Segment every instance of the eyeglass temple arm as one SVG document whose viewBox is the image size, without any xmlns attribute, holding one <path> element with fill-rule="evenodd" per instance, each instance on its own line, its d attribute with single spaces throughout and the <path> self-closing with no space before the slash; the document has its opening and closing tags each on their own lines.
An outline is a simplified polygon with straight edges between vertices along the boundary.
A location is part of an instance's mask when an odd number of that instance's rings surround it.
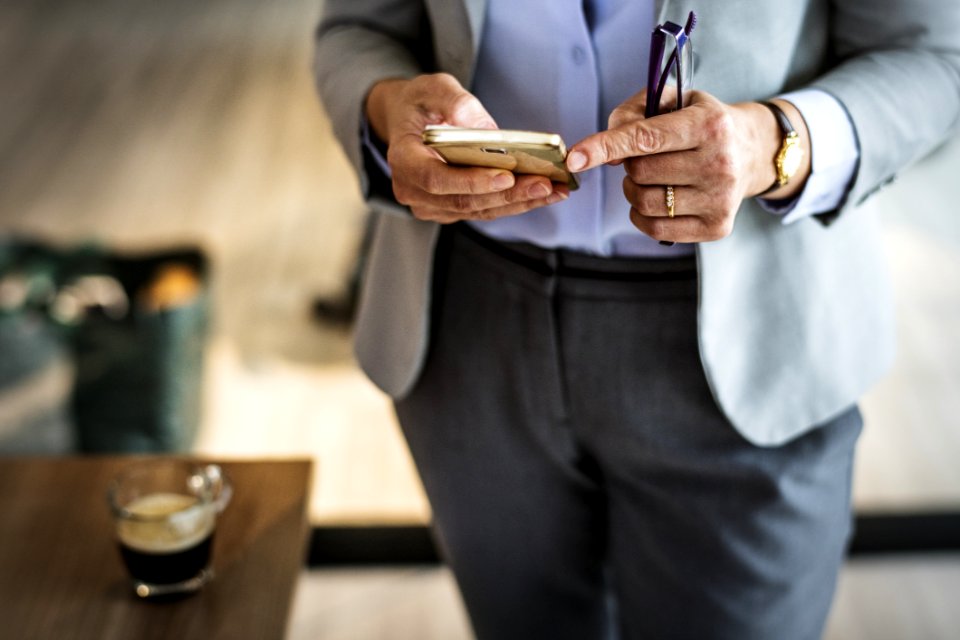
<svg viewBox="0 0 960 640">
<path fill-rule="evenodd" d="M 645 110 L 645 117 L 649 118 L 659 114 L 659 96 L 662 91 L 661 84 L 661 64 L 665 46 L 665 35 L 658 30 L 652 34 L 649 61 L 647 91 L 647 102 Z"/>
<path fill-rule="evenodd" d="M 683 89 L 682 82 L 682 75 L 680 67 L 679 48 L 675 48 L 671 54 L 666 65 L 664 65 L 662 74 L 659 80 L 656 93 L 657 101 L 657 111 L 659 114 L 659 101 L 661 98 L 671 71 L 674 65 L 677 65 L 676 75 L 677 85 L 677 93 L 675 110 L 681 109 L 683 105 L 682 102 Z"/>
</svg>

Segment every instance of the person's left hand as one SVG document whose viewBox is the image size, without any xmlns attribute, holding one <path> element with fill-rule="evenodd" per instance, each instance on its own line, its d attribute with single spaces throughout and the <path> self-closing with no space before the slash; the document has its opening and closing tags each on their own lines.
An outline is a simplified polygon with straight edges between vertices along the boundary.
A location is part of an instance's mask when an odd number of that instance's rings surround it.
<svg viewBox="0 0 960 640">
<path fill-rule="evenodd" d="M 684 109 L 644 119 L 646 91 L 642 91 L 616 108 L 610 116 L 608 130 L 590 136 L 571 147 L 567 162 L 568 169 L 579 172 L 607 163 L 614 164 L 624 163 L 626 174 L 623 185 L 624 193 L 631 206 L 630 219 L 635 226 L 650 237 L 661 241 L 694 242 L 718 240 L 730 234 L 742 200 L 766 191 L 776 178 L 773 159 L 779 147 L 782 135 L 771 111 L 760 103 L 725 104 L 705 92 L 691 91 Z M 773 198 L 785 198 L 798 192 L 809 171 L 809 161 L 789 184 L 768 195 Z M 675 196 L 675 218 L 668 217 L 665 194 L 665 185 L 673 185 Z M 797 113 L 791 119 L 799 130 L 802 122 Z M 780 105 L 793 109 L 791 104 L 778 101 Z"/>
</svg>

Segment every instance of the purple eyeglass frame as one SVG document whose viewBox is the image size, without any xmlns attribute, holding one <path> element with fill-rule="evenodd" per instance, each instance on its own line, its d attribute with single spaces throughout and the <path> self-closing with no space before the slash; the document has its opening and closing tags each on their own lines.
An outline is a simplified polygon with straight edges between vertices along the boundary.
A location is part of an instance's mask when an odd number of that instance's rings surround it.
<svg viewBox="0 0 960 640">
<path fill-rule="evenodd" d="M 683 94 L 681 61 L 682 57 L 681 52 L 690 40 L 690 35 L 695 27 L 697 21 L 696 14 L 691 11 L 684 27 L 669 21 L 655 27 L 651 35 L 651 41 L 647 87 L 647 102 L 645 112 L 647 118 L 658 115 L 661 97 L 671 70 L 676 66 L 677 89 L 678 91 L 676 109 L 680 109 L 683 105 L 682 98 Z M 663 58 L 666 47 L 666 40 L 668 36 L 672 38 L 675 44 L 665 67 L 663 63 Z"/>
</svg>

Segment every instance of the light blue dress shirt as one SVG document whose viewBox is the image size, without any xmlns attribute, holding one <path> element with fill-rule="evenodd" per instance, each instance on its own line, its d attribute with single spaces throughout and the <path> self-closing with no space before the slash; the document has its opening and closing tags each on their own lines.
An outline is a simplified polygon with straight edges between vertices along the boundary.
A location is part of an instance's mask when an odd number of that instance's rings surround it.
<svg viewBox="0 0 960 640">
<path fill-rule="evenodd" d="M 614 108 L 645 86 L 650 34 L 655 24 L 654 2 L 630 0 L 552 0 L 548 2 L 518 2 L 514 0 L 489 0 L 472 90 L 501 128 L 558 132 L 569 145 L 606 128 L 608 116 Z M 623 167 L 606 166 L 581 174 L 581 186 L 568 200 L 517 216 L 471 223 L 484 234 L 506 241 L 524 241 L 548 248 L 565 248 L 603 256 L 675 256 L 692 254 L 693 245 L 679 244 L 667 248 L 637 230 L 629 221 L 629 206 L 622 192 Z M 831 210 L 839 203 L 854 173 L 858 156 L 855 134 L 845 111 L 832 96 L 812 89 L 783 96 L 799 108 L 812 134 L 813 172 L 800 197 L 778 210 L 772 202 L 768 208 L 773 212 L 786 214 L 785 224 L 811 214 Z"/>
<path fill-rule="evenodd" d="M 654 2 L 647 0 L 551 0 L 547 2 L 518 2 L 514 0 L 489 0 L 474 78 L 473 92 L 502 128 L 557 132 L 569 145 L 606 128 L 608 116 L 615 107 L 645 86 L 649 39 L 654 23 Z M 581 187 L 566 201 L 516 216 L 469 223 L 488 236 L 505 241 L 523 241 L 547 248 L 563 248 L 601 256 L 636 257 L 673 257 L 692 254 L 693 245 L 679 243 L 666 248 L 636 229 L 629 220 L 629 206 L 622 192 L 623 167 L 605 166 L 580 174 Z M 786 202 L 759 201 L 773 214 L 782 214 L 784 224 L 834 209 L 841 201 L 855 173 L 859 154 L 855 132 L 843 106 L 829 94 L 818 90 L 802 90 L 780 96 L 796 106 L 806 121 L 811 140 L 812 171 L 800 195 Z M 365 145 L 384 172 L 390 176 L 389 165 L 370 139 L 369 127 L 363 127 Z"/>
</svg>

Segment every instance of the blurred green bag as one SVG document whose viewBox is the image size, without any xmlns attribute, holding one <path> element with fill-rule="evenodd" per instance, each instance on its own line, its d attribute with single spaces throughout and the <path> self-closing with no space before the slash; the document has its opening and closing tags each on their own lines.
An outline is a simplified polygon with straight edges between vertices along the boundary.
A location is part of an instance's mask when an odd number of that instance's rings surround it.
<svg viewBox="0 0 960 640">
<path fill-rule="evenodd" d="M 78 449 L 87 453 L 184 452 L 192 446 L 199 426 L 203 356 L 208 320 L 207 263 L 202 253 L 193 249 L 174 250 L 134 256 L 108 253 L 94 247 L 63 249 L 24 238 L 0 237 L 0 453 L 63 453 Z M 75 373 L 69 378 L 70 363 Z M 42 401 L 26 401 L 38 396 Z"/>
<path fill-rule="evenodd" d="M 193 249 L 132 257 L 109 256 L 100 271 L 122 287 L 122 296 L 99 280 L 100 291 L 93 295 L 104 298 L 81 317 L 71 334 L 76 370 L 72 407 L 79 449 L 85 452 L 186 452 L 194 442 L 200 419 L 204 346 L 208 325 L 209 296 L 206 284 L 206 265 L 203 255 Z M 97 288 L 95 279 L 89 287 Z"/>
</svg>

